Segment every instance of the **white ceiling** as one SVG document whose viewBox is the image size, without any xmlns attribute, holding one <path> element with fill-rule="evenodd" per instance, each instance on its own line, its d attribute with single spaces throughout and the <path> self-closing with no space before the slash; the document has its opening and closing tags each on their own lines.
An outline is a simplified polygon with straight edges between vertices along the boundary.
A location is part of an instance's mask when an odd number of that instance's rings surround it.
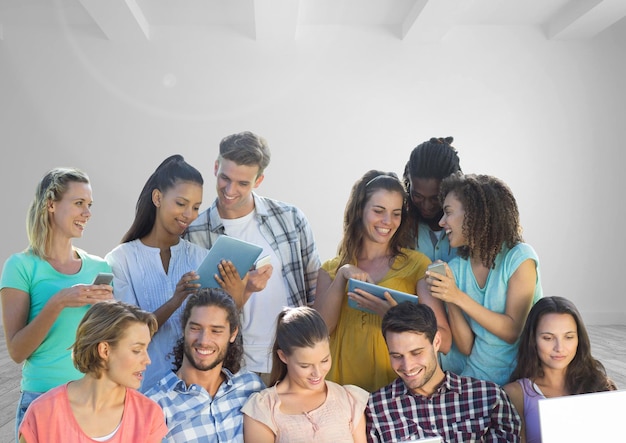
<svg viewBox="0 0 626 443">
<path fill-rule="evenodd" d="M 270 38 L 297 39 L 298 31 L 307 27 L 324 26 L 356 27 L 391 30 L 401 40 L 415 34 L 433 33 L 438 39 L 455 26 L 483 26 L 494 25 L 539 27 L 549 39 L 583 39 L 593 37 L 626 16 L 626 0 L 0 0 L 0 39 L 8 39 L 13 31 L 33 26 L 41 28 L 61 24 L 78 33 L 92 33 L 96 30 L 110 40 L 121 41 L 136 39 L 150 40 L 157 34 L 160 27 L 174 28 L 191 26 L 248 29 L 248 34 L 259 40 Z"/>
</svg>

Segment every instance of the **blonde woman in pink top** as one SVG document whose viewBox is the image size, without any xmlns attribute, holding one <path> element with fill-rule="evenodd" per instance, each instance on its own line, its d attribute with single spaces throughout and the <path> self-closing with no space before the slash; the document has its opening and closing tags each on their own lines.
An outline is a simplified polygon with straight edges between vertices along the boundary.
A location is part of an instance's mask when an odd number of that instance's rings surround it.
<svg viewBox="0 0 626 443">
<path fill-rule="evenodd" d="M 31 403 L 19 428 L 19 442 L 24 443 L 57 443 L 66 442 L 79 443 L 96 442 L 119 443 L 133 442 L 152 443 L 161 442 L 168 431 L 160 406 L 137 391 L 141 383 L 145 369 L 150 362 L 146 348 L 158 326 L 155 316 L 134 306 L 117 301 L 106 301 L 92 305 L 79 324 L 76 334 L 76 340 L 72 347 L 74 364 L 78 370 L 85 374 L 82 378 L 49 390 Z"/>
<path fill-rule="evenodd" d="M 287 442 L 291 443 L 308 442 L 366 442 L 364 410 L 369 393 L 361 388 L 351 385 L 344 386 L 324 380 L 332 364 L 330 353 L 328 329 L 320 314 L 311 307 L 284 308 L 277 318 L 276 334 L 273 347 L 273 362 L 269 388 L 251 395 L 242 409 L 244 416 L 244 441 L 250 443 Z"/>
</svg>

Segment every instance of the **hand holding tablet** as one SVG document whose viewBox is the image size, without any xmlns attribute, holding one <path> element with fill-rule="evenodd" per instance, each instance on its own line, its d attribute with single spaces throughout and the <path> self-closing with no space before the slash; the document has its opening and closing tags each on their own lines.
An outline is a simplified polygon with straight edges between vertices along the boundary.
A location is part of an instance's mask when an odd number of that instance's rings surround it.
<svg viewBox="0 0 626 443">
<path fill-rule="evenodd" d="M 355 289 L 362 289 L 367 292 L 382 299 L 385 299 L 384 294 L 385 292 L 389 292 L 392 297 L 397 303 L 401 303 L 405 301 L 409 301 L 414 303 L 418 303 L 418 297 L 415 295 L 392 289 L 367 282 L 350 278 L 348 281 L 348 292 L 355 292 Z M 374 313 L 374 312 L 366 308 L 359 306 L 356 302 L 351 299 L 348 299 L 348 306 L 355 309 L 370 313 Z"/>
<path fill-rule="evenodd" d="M 220 286 L 214 276 L 219 273 L 218 266 L 222 260 L 227 260 L 232 262 L 241 278 L 243 278 L 253 265 L 263 250 L 260 246 L 232 237 L 225 235 L 221 235 L 215 242 L 205 258 L 198 268 L 197 271 L 199 278 L 198 282 L 202 288 L 219 288 Z"/>
</svg>

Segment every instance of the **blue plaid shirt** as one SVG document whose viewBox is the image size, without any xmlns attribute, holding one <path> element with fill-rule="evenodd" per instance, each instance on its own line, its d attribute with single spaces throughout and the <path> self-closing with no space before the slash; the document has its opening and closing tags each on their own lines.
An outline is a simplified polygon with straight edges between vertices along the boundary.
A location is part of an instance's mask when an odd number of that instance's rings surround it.
<svg viewBox="0 0 626 443">
<path fill-rule="evenodd" d="M 297 207 L 252 193 L 261 233 L 272 248 L 280 258 L 282 263 L 282 274 L 289 287 L 289 306 L 301 306 L 313 304 L 318 271 L 321 265 L 312 230 L 304 214 Z M 210 207 L 202 213 L 188 228 L 183 237 L 191 242 L 210 249 L 217 238 L 226 232 L 218 212 L 216 199 Z"/>
<path fill-rule="evenodd" d="M 414 438 L 441 436 L 446 443 L 491 442 L 520 442 L 521 423 L 520 418 L 505 392 L 495 383 L 457 375 L 446 371 L 444 381 L 432 395 L 427 397 L 411 393 L 401 378 L 370 394 L 366 410 L 366 416 L 368 441 L 385 443 L 405 441 Z"/>
<path fill-rule="evenodd" d="M 224 367 L 222 371 L 226 377 L 213 398 L 209 394 L 203 387 L 193 384 L 189 386 L 172 372 L 163 377 L 157 384 L 146 393 L 148 397 L 157 402 L 163 410 L 169 432 L 162 442 L 198 443 L 221 442 L 243 442 L 243 416 L 241 409 L 250 395 L 266 387 L 257 375 L 243 369 L 234 375 Z"/>
</svg>

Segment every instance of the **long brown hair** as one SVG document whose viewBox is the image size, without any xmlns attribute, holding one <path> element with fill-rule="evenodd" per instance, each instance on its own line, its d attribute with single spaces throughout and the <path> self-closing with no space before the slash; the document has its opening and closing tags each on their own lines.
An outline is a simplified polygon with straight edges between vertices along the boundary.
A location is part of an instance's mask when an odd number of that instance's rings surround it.
<svg viewBox="0 0 626 443">
<path fill-rule="evenodd" d="M 395 173 L 376 170 L 369 170 L 353 185 L 350 196 L 345 208 L 343 228 L 343 238 L 338 249 L 339 261 L 338 268 L 347 263 L 356 263 L 357 257 L 363 245 L 364 238 L 363 219 L 364 208 L 374 193 L 380 190 L 399 193 L 403 199 L 401 223 L 390 242 L 390 248 L 392 257 L 390 261 L 393 262 L 393 258 L 406 255 L 400 250 L 409 245 L 409 231 L 406 216 L 406 201 L 407 195 L 403 185 Z"/>
<path fill-rule="evenodd" d="M 318 343 L 329 339 L 329 333 L 326 325 L 322 317 L 315 309 L 305 306 L 299 307 L 286 307 L 278 315 L 274 342 L 272 350 L 272 367 L 270 375 L 270 387 L 283 379 L 287 374 L 287 367 L 277 354 L 279 349 L 286 355 L 292 355 L 294 348 L 302 348 L 313 347 Z"/>
<path fill-rule="evenodd" d="M 591 356 L 591 346 L 588 334 L 580 313 L 572 302 L 564 297 L 553 296 L 540 299 L 531 309 L 521 335 L 517 356 L 517 364 L 511 376 L 511 382 L 525 377 L 531 379 L 543 376 L 544 373 L 537 349 L 537 341 L 536 337 L 538 324 L 543 316 L 551 313 L 571 315 L 577 325 L 578 345 L 575 357 L 568 366 L 566 372 L 566 387 L 569 392 L 576 394 L 615 390 L 616 386 L 612 380 L 608 378 L 603 364 Z"/>
</svg>

